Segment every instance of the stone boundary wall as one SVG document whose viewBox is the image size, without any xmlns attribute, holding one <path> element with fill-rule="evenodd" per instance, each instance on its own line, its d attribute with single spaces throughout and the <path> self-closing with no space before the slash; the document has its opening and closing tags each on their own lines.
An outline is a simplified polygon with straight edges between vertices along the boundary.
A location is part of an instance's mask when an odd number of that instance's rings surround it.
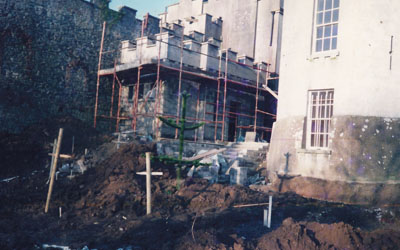
<svg viewBox="0 0 400 250">
<path fill-rule="evenodd" d="M 49 118 L 60 115 L 70 115 L 92 124 L 95 99 L 98 58 L 103 22 L 108 21 L 105 44 L 105 50 L 110 50 L 118 48 L 121 40 L 133 40 L 140 36 L 142 20 L 136 19 L 136 10 L 126 7 L 121 8 L 119 12 L 100 8 L 92 3 L 82 0 L 0 0 L 0 131 L 19 132 L 25 127 L 42 119 Z M 109 94 L 105 95 L 110 84 L 104 80 L 100 94 L 100 106 L 110 98 Z M 145 32 L 150 33 L 159 28 L 158 19 L 152 17 Z M 112 65 L 113 58 L 119 56 L 109 54 L 104 57 L 105 61 L 102 68 Z"/>
</svg>

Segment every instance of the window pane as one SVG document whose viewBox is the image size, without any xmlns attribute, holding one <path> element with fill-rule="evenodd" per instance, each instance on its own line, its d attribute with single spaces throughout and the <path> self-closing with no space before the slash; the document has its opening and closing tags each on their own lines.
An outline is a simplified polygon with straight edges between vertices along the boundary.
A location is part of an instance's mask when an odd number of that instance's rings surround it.
<svg viewBox="0 0 400 250">
<path fill-rule="evenodd" d="M 333 26 L 332 24 L 332 36 L 337 36 L 338 32 L 338 24 L 334 24 Z"/>
<path fill-rule="evenodd" d="M 312 103 L 315 104 L 316 104 L 317 94 L 318 93 L 312 93 Z"/>
<path fill-rule="evenodd" d="M 326 38 L 328 39 L 324 39 L 324 41 L 323 50 L 326 51 L 330 49 L 330 38 Z"/>
<path fill-rule="evenodd" d="M 331 25 L 328 25 L 324 27 L 324 37 L 330 37 L 331 35 Z"/>
<path fill-rule="evenodd" d="M 322 51 L 322 40 L 317 40 L 316 45 L 316 50 L 317 52 Z"/>
<path fill-rule="evenodd" d="M 316 117 L 316 106 L 312 106 L 312 112 L 311 117 L 314 118 Z"/>
<path fill-rule="evenodd" d="M 318 11 L 322 11 L 324 7 L 324 0 L 318 0 Z"/>
<path fill-rule="evenodd" d="M 321 12 L 317 14 L 317 24 L 322 24 L 323 22 L 323 12 Z"/>
<path fill-rule="evenodd" d="M 316 132 L 316 121 L 312 121 L 311 127 L 311 131 L 312 133 Z"/>
<path fill-rule="evenodd" d="M 315 139 L 315 135 L 313 133 L 311 136 L 311 146 L 314 147 L 315 147 L 315 142 L 314 144 Z"/>
<path fill-rule="evenodd" d="M 321 109 L 321 113 L 320 117 L 323 118 L 327 117 L 325 115 L 325 106 L 322 106 Z"/>
<path fill-rule="evenodd" d="M 323 147 L 324 143 L 324 135 L 320 135 L 319 138 L 319 146 L 322 147 Z"/>
<path fill-rule="evenodd" d="M 337 22 L 339 18 L 339 10 L 338 9 L 333 11 L 333 15 L 332 22 Z"/>
<path fill-rule="evenodd" d="M 329 99 L 331 104 L 333 104 L 333 97 L 334 93 L 335 92 L 331 91 L 328 93 L 328 97 Z"/>
<path fill-rule="evenodd" d="M 329 134 L 325 135 L 325 143 L 324 147 L 328 147 L 328 135 Z"/>
<path fill-rule="evenodd" d="M 339 0 L 334 0 L 334 8 L 338 8 L 339 6 Z"/>
<path fill-rule="evenodd" d="M 317 38 L 319 38 L 317 39 L 322 38 L 323 34 L 323 27 L 318 27 L 317 30 Z"/>
<path fill-rule="evenodd" d="M 325 101 L 326 97 L 325 99 L 326 95 L 326 92 L 320 92 L 320 102 L 321 104 L 325 104 Z"/>
<path fill-rule="evenodd" d="M 332 9 L 332 0 L 326 0 L 326 4 L 325 9 L 326 10 Z"/>
<path fill-rule="evenodd" d="M 334 50 L 337 49 L 337 38 L 335 37 L 336 38 L 332 38 L 332 48 L 330 49 Z"/>
<path fill-rule="evenodd" d="M 327 11 L 325 12 L 324 23 L 330 23 L 331 22 L 332 12 L 333 11 Z"/>
</svg>

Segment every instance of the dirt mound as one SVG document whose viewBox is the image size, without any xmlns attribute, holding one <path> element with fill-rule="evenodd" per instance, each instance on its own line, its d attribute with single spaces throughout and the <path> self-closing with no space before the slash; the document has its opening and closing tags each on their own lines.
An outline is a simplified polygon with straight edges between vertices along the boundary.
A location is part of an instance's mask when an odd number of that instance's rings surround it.
<svg viewBox="0 0 400 250">
<path fill-rule="evenodd" d="M 342 222 L 330 224 L 322 224 L 315 222 L 294 222 L 292 218 L 286 218 L 278 229 L 260 238 L 256 249 L 278 249 L 282 250 L 291 249 L 372 249 L 382 249 L 383 246 L 386 249 L 397 249 L 400 244 L 400 236 L 399 232 L 378 231 L 366 232 Z"/>
<path fill-rule="evenodd" d="M 396 249 L 400 242 L 399 220 L 386 220 L 385 213 L 397 218 L 395 210 L 380 210 L 347 205 L 334 204 L 300 197 L 294 194 L 274 194 L 272 227 L 274 231 L 263 226 L 263 206 L 245 207 L 238 208 L 233 205 L 263 203 L 268 202 L 268 194 L 252 190 L 247 187 L 216 184 L 209 184 L 206 180 L 194 179 L 186 179 L 180 190 L 176 190 L 175 168 L 152 163 L 152 171 L 163 171 L 163 176 L 152 177 L 152 215 L 145 215 L 146 204 L 145 177 L 135 173 L 145 170 L 144 152 L 155 152 L 155 144 L 132 143 L 117 150 L 114 144 L 105 144 L 87 156 L 91 167 L 83 174 L 73 178 L 59 177 L 55 183 L 49 213 L 43 212 L 48 187 L 46 183 L 48 176 L 48 168 L 7 182 L 0 182 L 0 249 L 31 249 L 44 243 L 68 246 L 74 249 L 82 249 L 85 245 L 92 249 L 169 249 L 231 249 L 235 250 L 250 249 Z M 382 226 L 377 220 L 390 221 L 389 228 Z M 358 223 L 358 221 L 370 221 L 367 223 Z M 62 217 L 58 215 L 62 207 Z"/>
<path fill-rule="evenodd" d="M 48 155 L 52 150 L 51 144 L 58 135 L 59 128 L 64 128 L 64 132 L 61 149 L 61 153 L 67 154 L 71 154 L 72 148 L 72 139 L 74 136 L 74 153 L 83 153 L 84 148 L 93 148 L 105 141 L 109 140 L 109 138 L 102 136 L 92 127 L 75 118 L 69 117 L 61 117 L 52 119 L 44 120 L 28 127 L 19 134 L 0 133 L 0 160 L 1 164 L 0 171 L 0 176 L 4 177 L 16 175 L 22 175 L 42 167 L 48 163 L 50 159 Z"/>
<path fill-rule="evenodd" d="M 193 180 L 193 183 L 190 182 L 177 193 L 180 196 L 188 201 L 188 207 L 191 211 L 196 212 L 203 211 L 211 208 L 221 210 L 225 209 L 234 205 L 248 203 L 248 202 L 255 203 L 263 203 L 268 202 L 268 195 L 264 193 L 260 193 L 243 186 L 230 186 L 219 184 L 210 184 L 205 180 Z"/>
<path fill-rule="evenodd" d="M 81 216 L 107 218 L 122 210 L 134 217 L 144 214 L 145 184 L 144 185 L 145 178 L 136 174 L 137 172 L 145 170 L 145 163 L 144 152 L 151 152 L 155 150 L 154 144 L 147 145 L 135 144 L 124 145 L 107 159 L 97 166 L 88 170 L 85 174 L 76 178 L 73 183 L 65 183 L 63 187 L 57 188 L 61 191 L 57 199 L 67 201 L 75 200 L 74 204 L 71 210 L 76 211 L 77 215 Z M 71 194 L 77 196 L 71 198 Z"/>
</svg>

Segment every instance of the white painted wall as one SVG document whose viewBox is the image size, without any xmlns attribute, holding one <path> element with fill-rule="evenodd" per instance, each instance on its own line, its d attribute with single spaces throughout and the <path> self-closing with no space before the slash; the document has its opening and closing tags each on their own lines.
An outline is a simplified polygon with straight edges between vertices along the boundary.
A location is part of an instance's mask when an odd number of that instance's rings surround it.
<svg viewBox="0 0 400 250">
<path fill-rule="evenodd" d="M 277 50 L 278 46 L 279 18 L 279 14 L 276 15 L 273 41 L 273 45 L 270 47 L 270 38 L 272 23 L 272 15 L 270 11 L 279 10 L 281 2 L 280 0 L 209 0 L 205 2 L 202 0 L 180 0 L 179 3 L 168 6 L 166 17 L 167 22 L 173 22 L 179 19 L 184 19 L 192 16 L 196 18 L 202 14 L 208 14 L 212 16 L 214 20 L 221 17 L 223 22 L 222 25 L 222 40 L 223 38 L 222 48 L 225 49 L 229 48 L 238 52 L 238 55 L 245 55 L 254 58 L 256 62 L 267 62 L 273 64 L 272 70 L 275 70 Z"/>
<path fill-rule="evenodd" d="M 305 116 L 307 107 L 307 90 L 312 89 L 335 88 L 335 94 L 334 115 L 352 115 L 394 117 L 400 117 L 400 59 L 400 16 L 397 12 L 400 8 L 400 1 L 394 0 L 377 1 L 373 0 L 341 0 L 340 7 L 338 37 L 338 56 L 313 58 L 319 55 L 311 52 L 314 0 L 285 0 L 285 15 L 283 29 L 283 34 L 280 87 L 279 88 L 278 119 L 293 116 Z M 390 41 L 393 34 L 394 40 L 392 70 L 389 70 L 389 61 Z"/>
</svg>

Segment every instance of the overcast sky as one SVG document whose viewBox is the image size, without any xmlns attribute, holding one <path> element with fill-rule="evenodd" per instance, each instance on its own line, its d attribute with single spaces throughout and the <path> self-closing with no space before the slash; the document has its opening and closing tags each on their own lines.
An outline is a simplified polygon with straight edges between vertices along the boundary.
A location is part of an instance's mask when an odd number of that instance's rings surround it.
<svg viewBox="0 0 400 250">
<path fill-rule="evenodd" d="M 158 17 L 158 14 L 162 13 L 165 11 L 165 7 L 168 5 L 178 2 L 180 0 L 112 0 L 110 4 L 110 8 L 117 10 L 118 7 L 124 5 L 132 8 L 137 10 L 137 18 L 142 19 L 143 16 L 148 12 L 152 15 Z"/>
</svg>

